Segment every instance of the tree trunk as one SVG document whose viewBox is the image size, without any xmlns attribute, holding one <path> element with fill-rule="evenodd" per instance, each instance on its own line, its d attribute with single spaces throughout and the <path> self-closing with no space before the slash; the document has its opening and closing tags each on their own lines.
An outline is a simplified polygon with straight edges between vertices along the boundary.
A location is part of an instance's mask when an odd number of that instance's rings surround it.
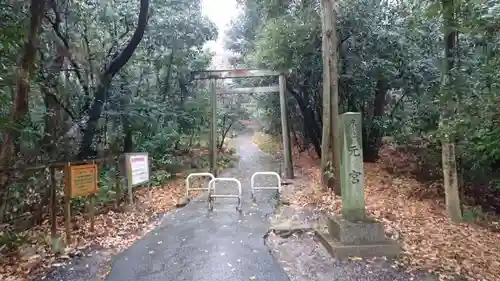
<svg viewBox="0 0 500 281">
<path fill-rule="evenodd" d="M 174 57 L 174 53 L 175 49 L 172 49 L 171 53 L 169 57 L 169 64 L 164 82 L 163 91 L 163 101 L 164 103 L 167 101 L 167 97 L 170 91 L 170 82 L 172 73 L 173 61 Z"/>
<path fill-rule="evenodd" d="M 334 169 L 334 175 L 335 179 L 332 186 L 336 195 L 341 195 L 340 174 L 340 140 L 338 120 L 338 53 L 337 46 L 338 46 L 336 30 L 336 16 L 334 8 L 334 0 L 322 0 L 323 18 L 323 86 L 323 121 L 322 152 L 321 163 L 323 184 L 327 184 L 324 174 L 328 160 L 332 160 L 332 165 Z"/>
<path fill-rule="evenodd" d="M 51 159 L 55 161 L 57 157 L 57 141 L 61 135 L 62 129 L 62 122 L 64 121 L 62 111 L 62 103 L 59 99 L 57 93 L 57 79 L 63 66 L 64 58 L 62 55 L 61 47 L 57 47 L 58 50 L 53 61 L 49 67 L 49 74 L 44 78 L 45 82 L 41 84 L 41 90 L 44 95 L 44 101 L 47 112 L 44 117 L 45 125 L 45 135 L 43 143 L 47 148 Z"/>
<path fill-rule="evenodd" d="M 41 84 L 41 90 L 44 95 L 44 100 L 47 114 L 44 115 L 45 127 L 44 146 L 46 146 L 51 161 L 58 161 L 58 154 L 57 143 L 60 136 L 61 135 L 63 118 L 62 111 L 62 104 L 57 95 L 57 79 L 63 66 L 64 60 L 63 52 L 64 52 L 59 45 L 55 54 L 55 57 L 48 69 L 49 71 L 48 75 L 44 78 L 44 83 Z M 49 200 L 52 193 L 52 182 L 49 180 L 53 172 L 51 167 L 47 176 L 48 179 L 46 184 L 44 184 L 45 188 L 40 204 L 37 205 L 32 212 L 34 214 L 30 223 L 25 226 L 28 227 L 39 224 L 41 222 L 45 207 L 49 205 Z"/>
<path fill-rule="evenodd" d="M 326 17 L 330 14 L 326 11 L 329 5 L 326 3 L 330 0 L 322 0 L 322 44 L 323 66 L 323 94 L 322 98 L 323 104 L 322 110 L 323 112 L 322 123 L 321 164 L 321 178 L 322 184 L 326 186 L 328 182 L 326 175 L 329 158 L 331 155 L 331 145 L 330 143 L 332 134 L 331 133 L 331 120 L 332 116 L 330 111 L 331 107 L 331 89 L 330 84 L 329 61 L 328 51 L 329 47 L 329 39 L 327 34 L 331 29 L 331 25 L 327 22 L 332 19 Z"/>
<path fill-rule="evenodd" d="M 149 0 L 140 0 L 140 10 L 139 14 L 138 25 L 132 37 L 127 45 L 117 57 L 110 63 L 102 74 L 98 85 L 93 103 L 88 114 L 88 120 L 83 133 L 83 137 L 79 153 L 79 159 L 87 159 L 92 153 L 91 148 L 92 142 L 96 133 L 97 124 L 101 114 L 103 106 L 107 99 L 107 94 L 108 88 L 113 78 L 116 74 L 128 61 L 141 41 L 147 25 L 149 5 Z"/>
<path fill-rule="evenodd" d="M 455 130 L 449 126 L 450 120 L 453 116 L 453 109 L 455 108 L 452 78 L 452 70 L 454 66 L 454 61 L 456 57 L 456 40 L 457 34 L 455 16 L 455 5 L 454 0 L 442 0 L 442 4 L 444 23 L 445 54 L 444 65 L 442 72 L 442 87 L 440 100 L 441 112 L 439 127 L 440 131 L 443 136 L 441 140 L 442 148 L 442 158 L 444 185 L 446 200 L 446 206 L 449 219 L 454 222 L 460 222 L 462 219 L 459 194 L 458 185 L 458 180 L 454 139 L 452 133 Z"/>
<path fill-rule="evenodd" d="M 371 125 L 368 131 L 368 135 L 363 138 L 364 145 L 363 146 L 363 155 L 364 161 L 370 162 L 374 162 L 378 159 L 380 146 L 383 133 L 380 123 L 384 114 L 386 97 L 387 92 L 389 86 L 385 78 L 379 78 L 377 81 L 375 94 L 373 114 L 371 120 Z"/>
<path fill-rule="evenodd" d="M 308 139 L 313 145 L 319 158 L 322 155 L 320 137 L 321 139 L 321 134 L 319 133 L 320 129 L 317 122 L 314 117 L 314 113 L 313 113 L 311 108 L 306 105 L 307 101 L 302 98 L 299 94 L 287 86 L 288 90 L 296 100 L 301 112 L 304 119 L 303 121 L 306 132 Z"/>
<path fill-rule="evenodd" d="M 332 18 L 327 22 L 330 27 L 327 33 L 329 43 L 328 48 L 329 53 L 328 55 L 329 59 L 328 62 L 330 77 L 330 86 L 332 98 L 331 101 L 331 129 L 333 137 L 332 144 L 332 155 L 335 178 L 333 189 L 335 194 L 340 196 L 341 194 L 340 174 L 341 164 L 341 143 L 339 121 L 339 110 L 338 105 L 339 101 L 338 92 L 338 82 L 339 78 L 338 69 L 338 41 L 336 29 L 336 11 L 334 7 L 335 0 L 328 0 L 328 12 L 327 17 Z"/>
<path fill-rule="evenodd" d="M 32 0 L 30 6 L 30 16 L 31 16 L 27 40 L 24 45 L 21 64 L 17 71 L 17 85 L 16 94 L 12 103 L 11 120 L 13 126 L 9 126 L 5 131 L 3 137 L 3 142 L 0 153 L 0 169 L 11 165 L 15 160 L 15 144 L 19 136 L 20 131 L 15 128 L 20 123 L 28 116 L 28 97 L 30 90 L 30 81 L 36 59 L 38 38 L 41 23 L 45 13 L 46 0 Z M 7 188 L 7 181 L 8 175 L 5 174 L 0 176 L 0 198 L 4 198 L 4 194 Z"/>
<path fill-rule="evenodd" d="M 129 122 L 128 123 L 128 118 L 125 118 L 124 121 L 124 147 L 123 152 L 126 153 L 131 153 L 134 151 L 133 144 L 133 137 Z"/>
</svg>

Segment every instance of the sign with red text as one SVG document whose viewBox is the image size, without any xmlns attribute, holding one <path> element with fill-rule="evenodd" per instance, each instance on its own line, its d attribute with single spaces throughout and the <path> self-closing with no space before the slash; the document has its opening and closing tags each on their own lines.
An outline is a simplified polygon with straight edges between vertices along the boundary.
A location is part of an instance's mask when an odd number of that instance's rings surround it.
<svg viewBox="0 0 500 281">
<path fill-rule="evenodd" d="M 125 156 L 128 182 L 129 186 L 135 186 L 149 181 L 150 174 L 148 153 L 126 153 Z"/>
</svg>

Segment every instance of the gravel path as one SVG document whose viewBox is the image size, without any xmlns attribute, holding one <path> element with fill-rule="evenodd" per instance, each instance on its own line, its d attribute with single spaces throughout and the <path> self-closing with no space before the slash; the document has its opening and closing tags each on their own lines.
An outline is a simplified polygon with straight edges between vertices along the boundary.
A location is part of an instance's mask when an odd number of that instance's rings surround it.
<svg viewBox="0 0 500 281">
<path fill-rule="evenodd" d="M 322 226 L 326 224 L 326 217 L 322 214 L 309 207 L 300 208 L 295 206 L 281 206 L 272 218 L 272 227 L 281 229 L 269 234 L 266 239 L 266 243 L 273 255 L 280 263 L 289 276 L 290 280 L 297 281 L 392 281 L 437 281 L 438 277 L 425 273 L 407 273 L 396 266 L 394 262 L 383 257 L 366 259 L 355 258 L 342 260 L 333 258 L 315 236 L 314 230 L 318 225 Z M 307 187 L 309 183 L 298 180 L 294 186 L 284 190 L 284 197 L 289 197 L 295 189 Z"/>
</svg>

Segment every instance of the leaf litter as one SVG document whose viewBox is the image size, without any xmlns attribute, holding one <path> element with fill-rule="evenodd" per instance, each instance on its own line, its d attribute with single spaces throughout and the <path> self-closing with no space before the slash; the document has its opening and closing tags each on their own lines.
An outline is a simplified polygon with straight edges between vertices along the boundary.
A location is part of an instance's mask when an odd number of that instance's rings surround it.
<svg viewBox="0 0 500 281">
<path fill-rule="evenodd" d="M 394 176 L 384 169 L 382 163 L 365 163 L 365 194 L 367 213 L 374 218 L 383 223 L 387 236 L 397 241 L 402 247 L 404 255 L 395 262 L 409 272 L 425 271 L 439 274 L 440 280 L 449 280 L 459 276 L 472 280 L 500 280 L 500 234 L 498 230 L 469 223 L 453 224 L 447 218 L 443 198 L 423 199 L 416 199 L 409 196 L 412 190 L 423 190 L 426 186 L 410 176 Z M 301 207 L 310 206 L 329 215 L 340 214 L 341 200 L 331 191 L 321 187 L 320 178 L 319 160 L 309 151 L 300 153 L 294 152 L 296 164 L 301 170 L 303 175 L 311 180 L 312 184 L 297 191 L 290 200 L 291 204 Z M 492 222 L 494 226 L 499 222 Z"/>
<path fill-rule="evenodd" d="M 90 221 L 84 214 L 77 214 L 72 217 L 72 245 L 67 245 L 62 254 L 55 254 L 51 251 L 50 224 L 48 216 L 40 225 L 21 233 L 27 236 L 29 240 L 16 251 L 0 254 L 0 281 L 19 281 L 30 280 L 35 276 L 41 277 L 53 268 L 62 266 L 71 262 L 71 258 L 83 255 L 83 251 L 93 248 L 108 249 L 115 253 L 120 252 L 132 245 L 135 241 L 151 231 L 156 225 L 158 216 L 174 208 L 179 199 L 184 196 L 184 183 L 183 178 L 176 178 L 163 186 L 146 189 L 139 189 L 133 192 L 136 202 L 140 202 L 135 210 L 120 212 L 109 210 L 96 216 L 94 232 L 90 232 Z M 61 215 L 57 217 L 58 233 L 63 240 L 64 236 L 64 219 Z"/>
</svg>

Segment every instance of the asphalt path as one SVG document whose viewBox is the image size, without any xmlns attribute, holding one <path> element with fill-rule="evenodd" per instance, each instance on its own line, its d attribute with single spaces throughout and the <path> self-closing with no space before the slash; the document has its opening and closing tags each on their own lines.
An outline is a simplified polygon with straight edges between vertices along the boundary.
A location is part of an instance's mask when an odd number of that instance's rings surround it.
<svg viewBox="0 0 500 281">
<path fill-rule="evenodd" d="M 216 198 L 213 211 L 209 211 L 205 194 L 182 208 L 166 214 L 159 226 L 115 258 L 106 280 L 111 281 L 152 281 L 157 280 L 188 281 L 237 281 L 249 280 L 284 281 L 289 279 L 279 263 L 273 258 L 264 242 L 264 238 L 269 228 L 269 216 L 273 214 L 276 203 L 276 193 L 272 191 L 257 191 L 255 203 L 251 200 L 250 181 L 252 173 L 260 171 L 279 171 L 278 165 L 271 156 L 262 152 L 252 141 L 250 136 L 241 136 L 235 141 L 240 160 L 236 166 L 222 173 L 219 177 L 229 177 L 239 179 L 242 185 L 243 196 L 241 212 L 236 211 L 237 199 L 231 198 Z M 216 183 L 216 194 L 238 194 L 235 183 Z M 276 180 L 268 176 L 262 176 L 255 181 L 260 186 L 276 186 Z"/>
</svg>

